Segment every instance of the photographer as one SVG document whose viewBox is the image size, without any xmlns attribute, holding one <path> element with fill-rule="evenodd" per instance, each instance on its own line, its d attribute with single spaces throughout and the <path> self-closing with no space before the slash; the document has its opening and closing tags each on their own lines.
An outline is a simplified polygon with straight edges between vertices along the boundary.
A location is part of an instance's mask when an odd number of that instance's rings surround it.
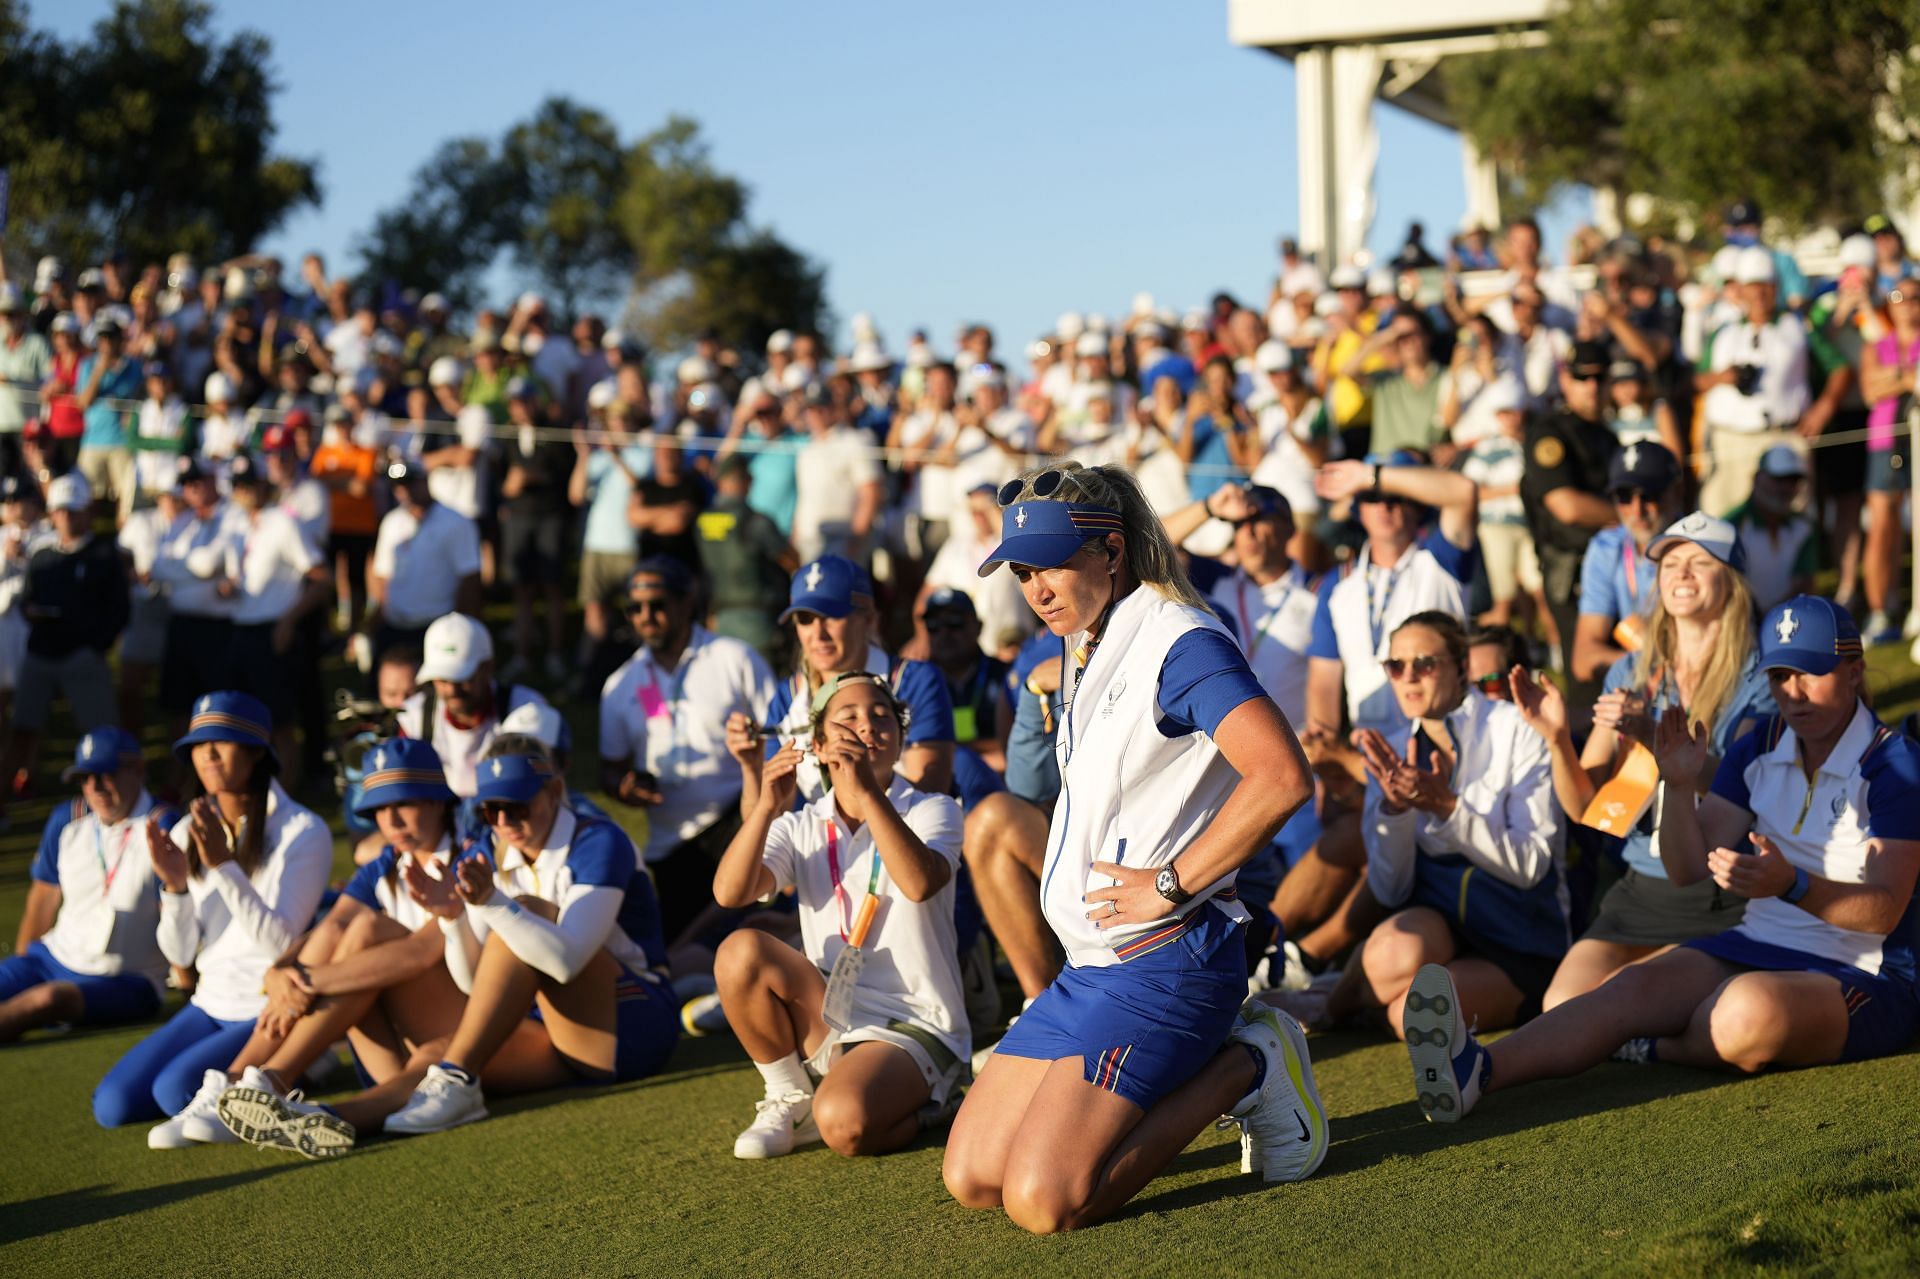
<svg viewBox="0 0 1920 1279">
<path fill-rule="evenodd" d="M 1706 371 L 1695 374 L 1695 390 L 1703 396 L 1707 431 L 1705 450 L 1710 460 L 1700 493 L 1700 507 L 1710 514 L 1722 517 L 1749 497 L 1760 457 L 1772 446 L 1793 439 L 1796 424 L 1809 405 L 1807 336 L 1799 316 L 1776 310 L 1777 291 L 1772 254 L 1755 245 L 1741 251 L 1734 273 L 1744 317 L 1710 335 L 1700 362 Z"/>
</svg>

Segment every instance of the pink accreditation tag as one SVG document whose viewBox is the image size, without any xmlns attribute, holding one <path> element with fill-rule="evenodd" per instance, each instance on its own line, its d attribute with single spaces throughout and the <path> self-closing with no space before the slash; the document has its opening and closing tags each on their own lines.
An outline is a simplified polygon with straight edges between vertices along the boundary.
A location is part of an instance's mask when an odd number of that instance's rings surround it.
<svg viewBox="0 0 1920 1279">
<path fill-rule="evenodd" d="M 646 719 L 667 718 L 672 713 L 657 678 L 652 678 L 637 689 L 636 697 Z"/>
</svg>

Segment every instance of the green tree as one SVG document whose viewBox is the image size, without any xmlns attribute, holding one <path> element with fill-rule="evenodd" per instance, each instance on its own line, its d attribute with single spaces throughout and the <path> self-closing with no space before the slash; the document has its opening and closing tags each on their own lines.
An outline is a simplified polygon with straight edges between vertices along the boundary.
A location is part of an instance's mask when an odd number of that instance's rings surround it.
<svg viewBox="0 0 1920 1279">
<path fill-rule="evenodd" d="M 602 114 L 561 97 L 543 102 L 532 118 L 511 128 L 502 140 L 499 159 L 519 199 L 516 222 L 507 245 L 516 264 L 557 296 L 563 312 L 572 315 L 580 301 L 612 299 L 624 291 L 635 257 L 613 214 L 625 186 L 624 155 L 615 124 Z"/>
<path fill-rule="evenodd" d="M 513 180 L 490 142 L 480 138 L 450 139 L 415 171 L 408 194 L 396 205 L 378 215 L 369 231 L 358 240 L 363 282 L 373 285 L 390 283 L 445 292 L 457 307 L 467 305 L 475 299 L 480 275 L 491 265 L 516 228 Z"/>
<path fill-rule="evenodd" d="M 108 247 L 124 248 L 136 261 L 157 260 L 178 249 L 212 261 L 246 251 L 297 208 L 320 200 L 315 163 L 273 153 L 271 47 L 263 36 L 245 31 L 223 42 L 212 31 L 210 6 L 197 0 L 120 0 L 86 39 L 69 46 L 31 29 L 23 3 L 0 0 L 0 153 L 9 157 L 11 191 L 6 243 L 28 255 L 53 252 L 73 262 L 95 259 Z"/>
<path fill-rule="evenodd" d="M 1710 226 L 1727 200 L 1749 194 L 1790 225 L 1857 218 L 1883 204 L 1885 183 L 1905 184 L 1920 113 L 1920 8 L 1910 0 L 1692 0 L 1678 7 L 1661 0 L 1569 0 L 1548 22 L 1546 47 L 1513 46 L 1448 64 L 1445 85 L 1468 135 L 1516 179 L 1525 195 L 1538 204 L 1563 185 L 1582 184 L 1659 196 Z"/>
</svg>

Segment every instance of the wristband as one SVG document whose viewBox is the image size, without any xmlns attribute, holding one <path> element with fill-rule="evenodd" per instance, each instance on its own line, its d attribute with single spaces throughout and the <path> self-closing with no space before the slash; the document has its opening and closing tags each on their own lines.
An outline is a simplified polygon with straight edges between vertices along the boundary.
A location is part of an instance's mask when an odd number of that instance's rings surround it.
<svg viewBox="0 0 1920 1279">
<path fill-rule="evenodd" d="M 1793 884 L 1780 895 L 1781 899 L 1790 904 L 1798 904 L 1809 892 L 1811 884 L 1808 872 L 1803 868 L 1795 867 Z"/>
</svg>

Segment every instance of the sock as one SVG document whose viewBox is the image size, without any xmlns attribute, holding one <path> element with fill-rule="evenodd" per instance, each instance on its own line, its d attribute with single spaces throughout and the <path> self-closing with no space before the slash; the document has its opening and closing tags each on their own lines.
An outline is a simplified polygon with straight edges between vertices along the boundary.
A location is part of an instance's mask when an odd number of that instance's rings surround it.
<svg viewBox="0 0 1920 1279">
<path fill-rule="evenodd" d="M 1296 952 L 1302 965 L 1311 976 L 1318 976 L 1327 970 L 1329 961 L 1325 959 L 1318 958 L 1296 947 Z"/>
<path fill-rule="evenodd" d="M 761 1074 L 766 1084 L 766 1095 L 771 1098 L 783 1097 L 796 1092 L 811 1095 L 814 1089 L 812 1082 L 798 1053 L 791 1053 L 773 1062 L 754 1062 L 755 1067 Z"/>
<path fill-rule="evenodd" d="M 1254 1065 L 1254 1075 L 1248 1090 L 1250 1094 L 1258 1093 L 1262 1087 L 1268 1070 L 1268 1063 L 1265 1055 L 1251 1044 L 1240 1045 L 1249 1053 Z"/>
<path fill-rule="evenodd" d="M 465 1069 L 449 1061 L 443 1060 L 437 1064 L 444 1071 L 452 1075 L 463 1084 L 471 1085 L 476 1082 L 473 1076 Z"/>
</svg>

